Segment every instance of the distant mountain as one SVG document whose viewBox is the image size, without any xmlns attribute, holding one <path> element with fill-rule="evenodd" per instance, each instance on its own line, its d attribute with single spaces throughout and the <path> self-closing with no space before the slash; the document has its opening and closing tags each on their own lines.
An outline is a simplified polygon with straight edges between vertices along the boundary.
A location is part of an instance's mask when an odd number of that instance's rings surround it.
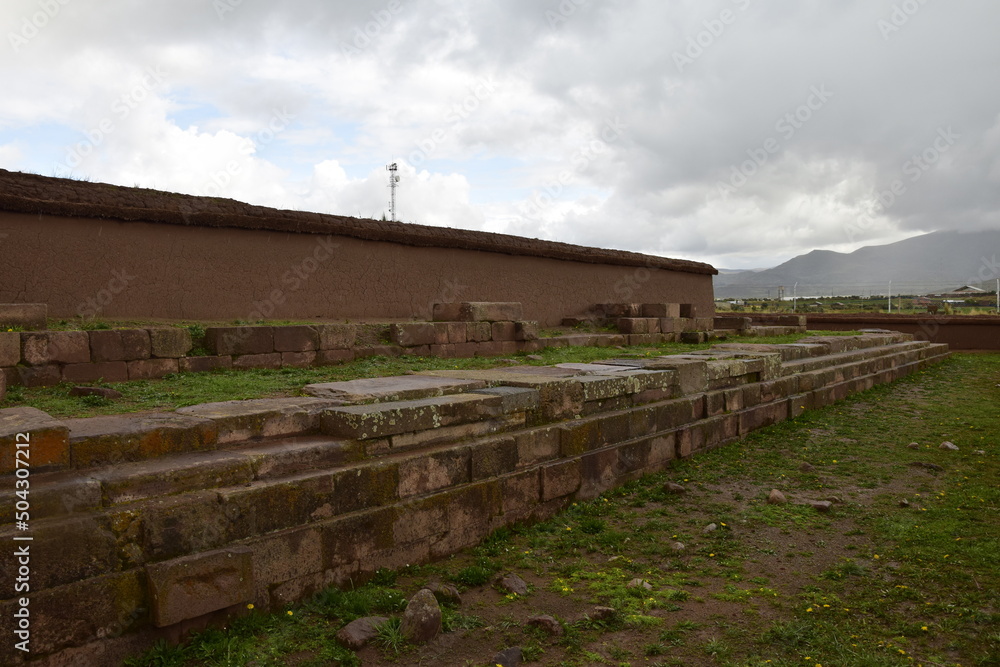
<svg viewBox="0 0 1000 667">
<path fill-rule="evenodd" d="M 972 285 L 991 291 L 996 289 L 996 280 L 1000 275 L 1000 230 L 964 233 L 951 231 L 926 234 L 887 245 L 863 247 L 851 253 L 816 250 L 796 257 L 776 267 L 767 270 L 720 273 L 714 280 L 716 297 L 726 298 L 778 298 L 778 287 L 785 287 L 785 296 L 791 297 L 796 282 L 795 292 L 801 297 L 815 296 L 886 295 L 892 280 L 892 294 L 927 294 Z"/>
</svg>

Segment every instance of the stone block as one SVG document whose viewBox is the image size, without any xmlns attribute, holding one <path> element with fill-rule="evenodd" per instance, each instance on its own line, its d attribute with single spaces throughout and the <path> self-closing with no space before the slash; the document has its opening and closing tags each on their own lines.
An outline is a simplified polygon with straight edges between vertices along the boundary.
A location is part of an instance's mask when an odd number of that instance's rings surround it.
<svg viewBox="0 0 1000 667">
<path fill-rule="evenodd" d="M 205 345 L 207 349 L 217 355 L 259 355 L 272 353 L 274 349 L 273 327 L 261 326 L 244 326 L 240 327 L 211 327 L 206 330 L 205 337 Z"/>
<path fill-rule="evenodd" d="M 181 372 L 206 372 L 218 369 L 227 369 L 232 368 L 233 364 L 232 356 L 200 356 L 198 357 L 183 357 L 178 360 L 178 370 Z"/>
<path fill-rule="evenodd" d="M 50 364 L 49 349 L 49 339 L 47 333 L 29 332 L 20 333 L 21 349 L 21 359 L 23 363 L 32 366 L 40 366 Z"/>
<path fill-rule="evenodd" d="M 509 525 L 517 521 L 522 521 L 533 517 L 541 498 L 541 477 L 539 469 L 532 469 L 516 475 L 505 476 L 501 481 L 502 497 L 502 509 L 505 523 Z"/>
<path fill-rule="evenodd" d="M 179 408 L 177 414 L 211 421 L 217 430 L 218 443 L 225 444 L 258 438 L 295 435 L 318 431 L 321 411 L 336 404 L 323 399 L 303 397 L 239 400 L 203 404 Z"/>
<path fill-rule="evenodd" d="M 474 342 L 486 342 L 492 340 L 492 325 L 488 322 L 470 322 L 466 324 L 466 335 L 467 341 Z"/>
<path fill-rule="evenodd" d="M 322 349 L 317 352 L 315 363 L 317 365 L 336 365 L 353 361 L 355 357 L 354 351 L 350 349 Z"/>
<path fill-rule="evenodd" d="M 370 405 L 359 405 L 330 408 L 324 412 L 321 420 L 323 432 L 331 436 L 359 439 L 367 439 L 425 430 L 439 427 L 478 421 L 492 409 L 498 408 L 502 402 L 500 397 L 462 394 L 413 400 L 392 402 Z"/>
<path fill-rule="evenodd" d="M 148 331 L 144 329 L 126 329 L 119 332 L 122 340 L 123 355 L 123 360 L 127 361 L 147 359 L 151 357 L 151 344 L 150 335 Z"/>
<path fill-rule="evenodd" d="M 147 329 L 150 341 L 150 352 L 152 357 L 163 358 L 178 358 L 186 355 L 192 349 L 192 340 L 190 332 L 186 329 L 173 327 Z M 208 336 L 206 331 L 206 345 Z"/>
<path fill-rule="evenodd" d="M 471 448 L 471 460 L 470 465 L 472 481 L 476 481 L 501 476 L 514 471 L 518 462 L 518 450 L 514 437 L 501 437 L 494 439 L 474 443 Z"/>
<path fill-rule="evenodd" d="M 389 438 L 391 449 L 396 451 L 442 443 L 452 443 L 473 438 L 485 436 L 522 427 L 525 425 L 524 412 L 500 417 L 481 419 L 471 422 L 394 435 Z M 380 445 L 383 439 L 365 441 L 366 451 L 379 453 L 382 449 Z"/>
<path fill-rule="evenodd" d="M 377 356 L 396 357 L 402 355 L 402 348 L 395 345 L 369 345 L 371 346 L 356 347 L 353 351 L 356 358 L 360 358 Z"/>
<path fill-rule="evenodd" d="M 400 461 L 398 471 L 399 476 L 398 495 L 400 499 L 418 495 L 422 495 L 445 488 L 470 482 L 470 463 L 471 449 L 467 447 L 459 447 L 428 454 L 422 454 Z"/>
<path fill-rule="evenodd" d="M 685 331 L 680 334 L 680 342 L 687 344 L 698 344 L 706 342 L 707 338 L 705 332 L 701 331 Z"/>
<path fill-rule="evenodd" d="M 47 365 L 43 366 L 17 366 L 16 370 L 20 384 L 27 387 L 52 386 L 59 384 L 62 380 L 62 373 L 59 365 Z"/>
<path fill-rule="evenodd" d="M 421 345 L 430 345 L 439 344 L 437 330 L 434 323 L 404 323 L 391 325 L 391 337 L 393 342 L 402 347 L 413 347 Z"/>
<path fill-rule="evenodd" d="M 68 427 L 72 466 L 76 468 L 143 460 L 175 453 L 215 449 L 218 431 L 214 423 L 209 420 L 171 413 L 144 413 L 139 415 L 109 416 L 67 420 L 63 423 Z"/>
<path fill-rule="evenodd" d="M 533 341 L 539 339 L 539 327 L 537 321 L 515 321 L 515 339 L 519 341 Z"/>
<path fill-rule="evenodd" d="M 314 326 L 318 334 L 319 349 L 324 350 L 347 350 L 354 347 L 357 335 L 357 326 L 349 324 L 325 324 Z"/>
<path fill-rule="evenodd" d="M 50 362 L 71 364 L 72 363 L 90 363 L 90 352 L 89 337 L 86 331 L 59 331 L 48 333 L 48 357 Z"/>
<path fill-rule="evenodd" d="M 482 380 L 467 380 L 418 375 L 365 378 L 347 381 L 311 384 L 304 387 L 303 392 L 311 396 L 347 404 L 373 403 L 410 400 L 455 394 L 485 388 L 486 382 Z"/>
<path fill-rule="evenodd" d="M 211 552 L 194 555 L 146 566 L 146 572 L 152 609 L 152 621 L 158 627 L 166 627 L 251 600 L 254 592 L 254 578 L 252 552 L 249 547 L 231 547 Z"/>
<path fill-rule="evenodd" d="M 47 329 L 47 304 L 13 303 L 1 303 L 0 308 L 0 328 L 7 328 L 20 327 L 25 330 L 36 331 Z"/>
<path fill-rule="evenodd" d="M 69 429 L 65 422 L 59 421 L 38 409 L 27 407 L 0 409 L 0 474 L 12 473 L 18 465 L 16 461 L 20 460 L 31 469 L 37 469 L 44 466 L 68 467 L 70 460 Z M 17 451 L 26 451 L 28 455 L 18 456 Z M 30 445 L 30 449 L 24 445 Z"/>
<path fill-rule="evenodd" d="M 616 322 L 618 330 L 623 334 L 646 334 L 650 333 L 649 326 L 649 320 L 646 318 L 636 318 L 619 318 Z"/>
<path fill-rule="evenodd" d="M 21 360 L 21 335 L 17 332 L 0 331 L 0 367 L 11 367 L 17 365 Z"/>
<path fill-rule="evenodd" d="M 434 344 L 429 346 L 429 355 L 444 358 L 454 358 L 455 346 L 451 344 Z"/>
<path fill-rule="evenodd" d="M 32 536 L 30 561 L 31 571 L 31 591 L 38 591 L 109 573 L 121 569 L 116 540 L 107 518 L 99 515 L 78 516 L 52 520 L 38 521 L 41 517 L 33 503 L 34 489 L 32 489 L 32 524 L 30 533 L 19 532 L 12 526 L 0 536 L 6 543 L 21 546 L 11 538 L 17 535 L 28 535 Z M 17 563 L 13 557 L 0 562 L 0 579 L 13 582 Z"/>
<path fill-rule="evenodd" d="M 518 456 L 518 465 L 522 467 L 534 465 L 538 463 L 555 459 L 560 455 L 561 429 L 557 427 L 544 427 L 516 434 L 514 438 Z"/>
<path fill-rule="evenodd" d="M 7 378 L 6 373 L 0 371 L 0 404 L 6 399 L 7 389 Z"/>
<path fill-rule="evenodd" d="M 739 435 L 745 435 L 760 428 L 777 423 L 788 418 L 788 403 L 786 399 L 775 403 L 761 404 L 744 410 L 738 413 L 739 423 Z"/>
<path fill-rule="evenodd" d="M 442 303 L 434 304 L 433 311 L 433 320 L 438 321 L 487 322 L 518 320 L 522 318 L 522 308 L 520 302 L 462 302 L 460 303 Z"/>
<path fill-rule="evenodd" d="M 158 379 L 170 374 L 179 372 L 179 364 L 177 358 L 150 358 L 152 359 L 138 360 L 127 362 L 129 380 Z"/>
<path fill-rule="evenodd" d="M 108 330 L 93 330 L 89 332 L 90 353 L 91 359 L 95 362 L 104 362 L 125 361 L 125 356 L 124 347 L 120 331 Z"/>
<path fill-rule="evenodd" d="M 101 483 L 95 479 L 76 475 L 52 475 L 42 484 L 34 485 L 30 491 L 31 513 L 37 517 L 51 518 L 86 512 L 100 508 L 102 504 Z M 0 494 L 0 516 L 13 518 L 17 503 L 20 499 L 15 494 L 13 475 L 3 485 Z"/>
<path fill-rule="evenodd" d="M 445 326 L 447 333 L 447 342 L 454 344 L 467 343 L 467 323 L 461 322 L 448 322 Z"/>
<path fill-rule="evenodd" d="M 293 367 L 302 368 L 314 366 L 317 354 L 315 351 L 305 351 L 303 352 L 281 352 L 281 363 L 282 367 Z"/>
<path fill-rule="evenodd" d="M 273 328 L 274 352 L 305 352 L 319 349 L 319 334 L 312 326 L 277 326 Z"/>
<path fill-rule="evenodd" d="M 675 333 L 681 331 L 681 324 L 678 318 L 659 318 L 658 323 L 660 332 L 665 334 L 670 333 Z"/>
<path fill-rule="evenodd" d="M 209 451 L 201 453 L 188 453 L 182 457 L 167 457 L 128 463 L 120 463 L 99 469 L 91 473 L 91 479 L 99 481 L 105 504 L 110 505 L 198 490 L 247 484 L 254 480 L 254 471 L 251 458 L 240 452 Z"/>
<path fill-rule="evenodd" d="M 647 334 L 628 334 L 626 337 L 628 346 L 650 346 L 657 345 L 660 341 L 659 334 L 645 333 Z"/>
<path fill-rule="evenodd" d="M 491 340 L 500 342 L 507 341 L 512 341 L 516 340 L 517 330 L 516 324 L 512 321 L 499 321 L 497 322 L 492 322 L 491 329 Z"/>
<path fill-rule="evenodd" d="M 536 389 L 519 387 L 500 386 L 480 389 L 469 392 L 472 393 L 500 397 L 501 401 L 498 414 L 507 414 L 537 410 L 540 406 L 540 398 L 539 393 Z"/>
<path fill-rule="evenodd" d="M 130 378 L 127 362 L 121 361 L 111 361 L 113 362 L 90 363 L 70 364 L 63 367 L 62 372 L 63 381 L 76 383 L 83 382 L 95 382 L 99 381 L 112 382 L 124 382 L 134 378 Z"/>
<path fill-rule="evenodd" d="M 479 347 L 479 343 L 469 342 L 459 343 L 454 344 L 454 358 L 471 358 L 475 356 Z"/>
<path fill-rule="evenodd" d="M 248 354 L 234 357 L 233 362 L 233 368 L 254 368 L 277 369 L 281 367 L 282 359 L 281 353 L 269 353 L 265 354 Z"/>
<path fill-rule="evenodd" d="M 580 461 L 580 486 L 575 498 L 586 500 L 594 498 L 614 486 L 615 482 L 619 477 L 617 466 L 618 455 L 614 448 L 585 454 Z"/>
<path fill-rule="evenodd" d="M 693 304 L 679 304 L 679 318 L 685 318 L 692 319 L 697 317 L 697 307 Z"/>
<path fill-rule="evenodd" d="M 322 535 L 317 527 L 306 527 L 286 530 L 249 541 L 247 545 L 252 551 L 252 556 L 255 585 L 254 600 L 267 600 L 275 584 L 294 580 L 323 571 L 324 567 Z M 282 601 L 279 606 L 298 601 L 302 598 Z"/>
</svg>

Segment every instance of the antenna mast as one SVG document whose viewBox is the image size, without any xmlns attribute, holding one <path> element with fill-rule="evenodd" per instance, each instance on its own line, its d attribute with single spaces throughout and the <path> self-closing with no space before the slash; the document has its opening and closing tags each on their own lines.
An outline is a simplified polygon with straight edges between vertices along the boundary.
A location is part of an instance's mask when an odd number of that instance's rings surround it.
<svg viewBox="0 0 1000 667">
<path fill-rule="evenodd" d="M 390 205 L 390 217 L 391 221 L 396 221 L 396 188 L 400 179 L 397 173 L 397 165 L 395 162 L 385 167 L 389 173 L 389 178 L 391 194 Z"/>
</svg>

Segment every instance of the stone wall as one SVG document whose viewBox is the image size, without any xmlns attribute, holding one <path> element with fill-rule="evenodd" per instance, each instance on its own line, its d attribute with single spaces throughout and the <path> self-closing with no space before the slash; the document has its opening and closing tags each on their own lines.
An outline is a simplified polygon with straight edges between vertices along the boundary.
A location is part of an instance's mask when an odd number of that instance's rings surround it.
<svg viewBox="0 0 1000 667">
<path fill-rule="evenodd" d="M 319 324 L 315 325 L 208 327 L 202 340 L 194 341 L 188 329 L 172 327 L 109 330 L 0 332 L 0 373 L 8 385 L 49 386 L 61 383 L 117 382 L 160 378 L 176 372 L 202 372 L 220 369 L 302 367 L 332 365 L 363 357 L 413 355 L 463 358 L 534 352 L 546 347 L 579 346 L 653 345 L 680 340 L 689 333 L 696 337 L 686 342 L 703 342 L 713 325 L 713 318 L 660 318 L 615 320 L 621 333 L 586 333 L 540 338 L 538 322 L 522 320 L 521 303 L 460 302 L 434 305 L 432 316 L 444 321 L 371 324 Z M 663 309 L 679 304 L 643 304 Z"/>
<path fill-rule="evenodd" d="M 162 638 L 178 640 L 190 629 L 223 623 L 251 603 L 264 610 L 301 600 L 324 586 L 362 580 L 377 568 L 427 562 L 474 544 L 500 526 L 550 517 L 572 503 L 783 420 L 922 369 L 947 356 L 947 347 L 892 334 L 805 339 L 794 345 L 726 344 L 698 354 L 626 358 L 591 364 L 510 367 L 481 371 L 435 371 L 406 376 L 309 385 L 305 397 L 194 405 L 172 413 L 57 420 L 33 408 L 0 409 L 0 517 L 9 522 L 14 517 L 14 454 L 18 432 L 31 434 L 31 649 L 38 665 L 109 664 Z M 17 567 L 11 557 L 0 560 L 0 633 L 12 638 L 19 600 L 10 598 Z M 3 664 L 21 664 L 9 640 L 1 646 Z M 0 542 L 25 534 L 9 523 L 0 528 Z"/>
</svg>

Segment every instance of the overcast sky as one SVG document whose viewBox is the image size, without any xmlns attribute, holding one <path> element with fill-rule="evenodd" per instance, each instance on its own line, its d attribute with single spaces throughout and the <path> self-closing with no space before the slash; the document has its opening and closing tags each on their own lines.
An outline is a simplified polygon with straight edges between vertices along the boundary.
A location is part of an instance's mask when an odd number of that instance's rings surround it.
<svg viewBox="0 0 1000 667">
<path fill-rule="evenodd" d="M 847 251 L 935 230 L 1000 228 L 1000 4 L 994 0 L 477 0 L 170 0 L 3 0 L 0 11 L 4 40 L 0 47 L 0 168 L 229 198 L 265 205 L 367 217 L 389 214 L 388 162 L 399 164 L 397 218 L 407 222 L 485 230 L 704 261 L 726 268 L 768 267 L 814 248 Z"/>
</svg>

